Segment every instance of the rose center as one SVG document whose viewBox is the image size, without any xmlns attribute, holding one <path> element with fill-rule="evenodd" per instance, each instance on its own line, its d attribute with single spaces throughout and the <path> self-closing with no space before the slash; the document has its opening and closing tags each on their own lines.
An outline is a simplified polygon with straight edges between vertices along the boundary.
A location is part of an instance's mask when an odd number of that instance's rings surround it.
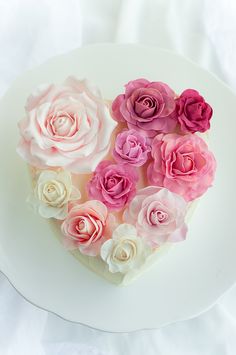
<svg viewBox="0 0 236 355">
<path fill-rule="evenodd" d="M 54 121 L 54 125 L 53 125 L 55 132 L 55 134 L 60 135 L 64 135 L 68 134 L 69 131 L 73 123 L 71 117 L 65 116 L 61 116 L 63 117 L 59 117 Z"/>
<path fill-rule="evenodd" d="M 142 94 L 135 100 L 134 105 L 134 110 L 136 114 L 139 118 L 138 120 L 141 120 L 141 122 L 146 122 L 152 121 L 154 115 L 159 112 L 160 106 L 160 104 L 156 98 L 150 95 L 144 94 Z"/>
<path fill-rule="evenodd" d="M 117 251 L 116 256 L 119 260 L 126 261 L 129 259 L 129 255 L 127 251 L 121 248 Z"/>
<path fill-rule="evenodd" d="M 65 186 L 61 181 L 55 180 L 50 180 L 52 181 L 47 181 L 43 183 L 40 183 L 37 187 L 37 191 L 38 197 L 42 202 L 47 204 L 53 207 L 58 207 L 62 206 L 65 201 L 67 197 L 67 190 Z"/>
<path fill-rule="evenodd" d="M 193 170 L 194 166 L 194 162 L 193 161 L 189 156 L 185 156 L 184 159 L 184 165 L 185 171 L 189 171 Z"/>
<path fill-rule="evenodd" d="M 125 240 L 116 247 L 113 253 L 113 259 L 114 259 L 120 262 L 127 262 L 133 259 L 135 256 L 137 252 L 135 243 L 131 240 Z"/>
<path fill-rule="evenodd" d="M 49 184 L 44 187 L 46 187 L 44 191 L 44 197 L 46 200 L 46 201 L 50 202 L 55 201 L 58 197 L 58 192 L 56 188 L 53 184 Z"/>
<path fill-rule="evenodd" d="M 60 117 L 55 123 L 55 128 L 56 126 L 59 130 L 60 128 L 61 127 L 65 125 L 68 124 L 68 118 L 66 117 Z"/>
<path fill-rule="evenodd" d="M 164 222 L 168 219 L 168 215 L 167 213 L 160 210 L 154 210 L 156 211 L 152 211 L 150 216 L 150 220 L 153 225 L 156 225 Z"/>
<path fill-rule="evenodd" d="M 55 187 L 53 185 L 49 185 L 46 190 L 47 190 L 47 194 L 48 192 L 49 194 L 55 191 Z"/>
<path fill-rule="evenodd" d="M 128 155 L 129 155 L 131 151 L 132 152 L 136 150 L 137 150 L 140 145 L 136 140 L 135 138 L 129 138 L 128 140 L 127 138 L 127 142 L 126 140 L 124 144 L 123 143 L 122 150 L 123 154 Z"/>
<path fill-rule="evenodd" d="M 134 140 L 129 140 L 129 142 L 128 143 L 130 148 L 132 148 L 136 146 L 137 144 L 138 143 Z"/>
<path fill-rule="evenodd" d="M 53 136 L 60 137 L 70 137 L 75 134 L 76 130 L 78 130 L 76 116 L 72 114 L 70 114 L 66 112 L 57 112 L 57 113 L 53 115 L 47 120 L 47 124 L 46 124 L 48 132 Z"/>
<path fill-rule="evenodd" d="M 88 222 L 90 221 L 85 217 L 80 217 L 75 226 L 76 231 L 81 235 L 89 235 L 91 234 L 93 229 L 91 225 L 92 224 Z"/>
<path fill-rule="evenodd" d="M 84 230 L 85 228 L 85 223 L 82 219 L 78 224 L 77 228 L 79 229 L 77 230 Z"/>
<path fill-rule="evenodd" d="M 177 175 L 188 175 L 192 173 L 196 172 L 195 157 L 192 153 L 186 152 L 188 153 L 177 153 L 174 157 L 173 166 L 172 164 L 173 169 L 173 173 Z"/>
<path fill-rule="evenodd" d="M 114 177 L 112 177 L 108 179 L 107 184 L 107 188 L 110 189 L 114 187 L 116 184 L 117 186 L 117 182 L 118 182 L 116 178 Z"/>
<path fill-rule="evenodd" d="M 156 102 L 152 97 L 146 96 L 141 96 L 137 101 L 137 102 L 142 104 L 142 105 L 147 107 L 148 108 L 152 108 L 156 106 Z"/>
</svg>

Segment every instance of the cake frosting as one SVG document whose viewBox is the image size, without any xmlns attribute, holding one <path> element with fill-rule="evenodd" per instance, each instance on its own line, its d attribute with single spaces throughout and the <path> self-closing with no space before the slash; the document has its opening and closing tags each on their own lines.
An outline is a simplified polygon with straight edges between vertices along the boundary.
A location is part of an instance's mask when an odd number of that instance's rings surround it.
<svg viewBox="0 0 236 355">
<path fill-rule="evenodd" d="M 125 91 L 113 99 L 105 100 L 98 88 L 87 80 L 79 80 L 70 76 L 60 85 L 40 85 L 29 97 L 26 104 L 26 115 L 19 123 L 21 139 L 17 148 L 19 154 L 29 164 L 32 187 L 28 200 L 36 213 L 48 220 L 53 227 L 52 231 L 58 238 L 66 249 L 83 264 L 112 283 L 126 285 L 145 271 L 165 254 L 174 243 L 185 241 L 187 234 L 187 224 L 199 199 L 213 183 L 216 164 L 214 156 L 208 148 L 205 132 L 209 131 L 213 110 L 198 91 L 189 88 L 178 96 L 167 84 L 160 82 L 151 82 L 145 79 L 136 79 L 125 85 Z"/>
</svg>

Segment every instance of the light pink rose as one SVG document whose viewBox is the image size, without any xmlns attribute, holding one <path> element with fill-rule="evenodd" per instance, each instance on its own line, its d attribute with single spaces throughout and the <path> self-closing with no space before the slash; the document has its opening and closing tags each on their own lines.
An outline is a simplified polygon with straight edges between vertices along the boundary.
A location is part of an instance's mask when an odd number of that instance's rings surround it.
<svg viewBox="0 0 236 355">
<path fill-rule="evenodd" d="M 116 161 L 120 163 L 127 164 L 138 167 L 144 165 L 148 159 L 148 155 L 150 151 L 150 147 L 147 142 L 147 139 L 140 133 L 135 130 L 125 130 L 117 135 L 113 152 L 113 156 Z"/>
<path fill-rule="evenodd" d="M 211 185 L 213 181 L 216 167 L 216 162 L 214 156 L 208 149 L 208 147 L 204 140 L 195 134 L 180 135 L 174 134 L 162 135 L 162 134 L 155 137 L 152 146 L 152 153 L 153 161 L 149 166 L 147 172 L 148 179 L 150 184 L 158 186 L 163 186 L 172 191 L 183 196 L 188 201 L 194 200 L 202 195 Z"/>
<path fill-rule="evenodd" d="M 88 173 L 94 170 L 96 166 L 104 157 L 108 152 L 110 144 L 110 138 L 116 123 L 111 117 L 108 109 L 103 100 L 99 91 L 86 80 L 80 81 L 70 76 L 62 85 L 42 85 L 36 89 L 34 93 L 29 97 L 26 106 L 26 117 L 19 123 L 19 127 L 22 138 L 18 146 L 18 153 L 29 163 L 40 168 L 57 167 L 63 167 L 67 170 L 77 173 Z"/>
<path fill-rule="evenodd" d="M 111 236 L 113 227 L 115 223 L 114 216 L 108 213 L 106 206 L 102 202 L 93 200 L 80 204 L 74 205 L 70 210 L 66 218 L 62 224 L 61 229 L 64 236 L 64 245 L 69 249 L 79 249 L 81 253 L 92 256 L 98 255 L 99 254 L 102 243 Z"/>
<path fill-rule="evenodd" d="M 166 242 L 176 242 L 184 240 L 186 238 L 187 228 L 184 221 L 187 205 L 184 199 L 180 196 L 166 189 L 153 186 L 138 190 L 137 194 L 128 206 L 123 215 L 124 221 L 134 225 L 136 228 L 139 236 L 145 239 L 148 244 L 153 247 L 159 246 Z"/>
<path fill-rule="evenodd" d="M 88 183 L 87 187 L 90 198 L 96 199 L 102 201 L 109 209 L 116 210 L 120 210 L 132 199 L 135 194 L 136 190 L 136 184 L 138 180 L 138 174 L 135 168 L 128 165 L 120 164 L 116 164 L 111 161 L 102 161 L 97 167 L 93 177 Z"/>
<path fill-rule="evenodd" d="M 128 128 L 137 130 L 149 137 L 153 137 L 158 133 L 172 133 L 176 126 L 176 121 L 172 116 L 175 111 L 175 93 L 167 84 L 160 82 L 150 82 L 145 79 L 136 79 L 125 85 L 125 93 L 116 97 L 112 104 L 112 112 L 115 119 L 122 122 L 127 122 Z"/>
</svg>

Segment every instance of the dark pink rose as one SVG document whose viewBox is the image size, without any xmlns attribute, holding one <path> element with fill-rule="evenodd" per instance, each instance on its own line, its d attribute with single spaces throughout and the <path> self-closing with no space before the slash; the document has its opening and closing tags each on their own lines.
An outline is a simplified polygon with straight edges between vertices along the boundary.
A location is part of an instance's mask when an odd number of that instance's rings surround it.
<svg viewBox="0 0 236 355">
<path fill-rule="evenodd" d="M 195 90 L 191 89 L 186 89 L 180 96 L 176 101 L 176 107 L 177 119 L 180 125 L 183 132 L 189 132 L 193 133 L 198 131 L 200 132 L 204 132 L 210 128 L 210 120 L 212 116 L 213 111 L 211 107 L 199 93 Z"/>
<path fill-rule="evenodd" d="M 122 163 L 127 164 L 138 167 L 143 165 L 147 161 L 148 155 L 150 151 L 150 147 L 147 143 L 147 138 L 142 135 L 138 132 L 134 130 L 125 130 L 117 135 L 113 152 L 113 157 L 118 163 Z"/>
<path fill-rule="evenodd" d="M 113 116 L 117 121 L 126 122 L 129 129 L 135 129 L 143 132 L 147 137 L 153 137 L 158 133 L 170 133 L 176 128 L 176 121 L 172 116 L 175 110 L 175 93 L 169 86 L 161 82 L 150 82 L 145 79 L 136 79 L 138 80 L 131 81 L 125 85 L 125 93 L 120 95 L 113 101 L 112 108 Z"/>
<path fill-rule="evenodd" d="M 97 167 L 92 178 L 88 183 L 87 187 L 90 198 L 94 199 L 99 200 L 105 204 L 109 209 L 116 210 L 120 210 L 132 199 L 136 192 L 136 184 L 138 180 L 138 175 L 136 169 L 128 165 L 123 165 L 115 164 L 111 161 L 102 161 Z"/>
<path fill-rule="evenodd" d="M 204 140 L 198 136 L 193 134 L 182 135 L 174 134 L 168 134 L 166 135 L 160 134 L 153 139 L 152 152 L 153 161 L 149 166 L 147 172 L 149 183 L 153 185 L 165 187 L 171 191 L 183 196 L 186 201 L 191 201 L 202 195 L 212 184 L 216 167 L 216 162 L 214 156 L 208 149 L 208 147 Z"/>
</svg>

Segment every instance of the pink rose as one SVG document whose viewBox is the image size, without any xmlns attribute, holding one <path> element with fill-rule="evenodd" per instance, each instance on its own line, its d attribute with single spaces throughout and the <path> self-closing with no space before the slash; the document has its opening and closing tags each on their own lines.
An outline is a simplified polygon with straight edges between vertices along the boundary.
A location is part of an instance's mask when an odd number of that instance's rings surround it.
<svg viewBox="0 0 236 355">
<path fill-rule="evenodd" d="M 150 82 L 145 79 L 136 79 L 138 80 L 130 81 L 125 87 L 125 93 L 120 95 L 113 101 L 112 108 L 114 118 L 119 121 L 126 122 L 129 128 L 139 130 L 146 134 L 149 137 L 154 137 L 158 132 L 169 133 L 175 129 L 176 125 L 176 121 L 170 116 L 175 110 L 175 93 L 169 86 L 161 82 Z"/>
<path fill-rule="evenodd" d="M 182 197 L 164 188 L 150 186 L 138 191 L 136 195 L 123 214 L 123 218 L 125 222 L 132 224 L 136 227 L 139 236 L 145 239 L 148 244 L 153 247 L 157 247 L 166 242 L 175 242 L 184 240 L 186 238 L 187 228 L 184 222 L 186 212 L 187 204 Z"/>
<path fill-rule="evenodd" d="M 105 104 L 98 90 L 94 87 L 86 80 L 80 81 L 70 76 L 62 85 L 41 85 L 29 98 L 26 105 L 26 118 L 19 123 L 20 132 L 22 137 L 18 147 L 18 153 L 29 163 L 40 168 L 57 167 L 63 167 L 67 170 L 77 173 L 87 173 L 95 170 L 96 165 L 101 161 L 108 152 L 110 143 L 110 137 L 117 123 L 111 118 L 108 107 Z"/>
<path fill-rule="evenodd" d="M 92 256 L 98 255 L 100 251 L 100 248 L 103 242 L 111 236 L 114 222 L 114 216 L 108 213 L 106 206 L 102 202 L 93 200 L 94 201 L 88 201 L 83 204 L 79 205 L 79 204 L 73 206 L 70 210 L 66 218 L 62 224 L 61 229 L 64 236 L 64 243 L 67 248 L 72 249 L 79 249 L 81 253 Z"/>
<path fill-rule="evenodd" d="M 150 151 L 150 147 L 147 143 L 145 137 L 138 132 L 134 130 L 125 130 L 117 135 L 115 143 L 115 147 L 113 151 L 113 156 L 115 160 L 119 163 L 124 163 L 138 167 L 144 165 L 148 158 L 148 154 Z"/>
<path fill-rule="evenodd" d="M 90 198 L 96 199 L 102 201 L 109 209 L 116 210 L 120 210 L 132 199 L 135 194 L 136 190 L 136 184 L 138 180 L 138 175 L 136 169 L 128 165 L 123 165 L 115 164 L 111 161 L 102 161 L 97 167 L 93 177 L 88 183 L 87 187 Z"/>
<path fill-rule="evenodd" d="M 195 199 L 203 194 L 211 185 L 213 180 L 216 167 L 216 162 L 214 156 L 208 149 L 207 145 L 202 138 L 196 135 L 192 134 L 185 135 L 171 134 L 166 135 L 160 134 L 153 139 L 152 152 L 153 161 L 149 166 L 147 172 L 148 180 L 152 185 L 163 186 L 172 191 L 183 196 L 188 201 Z"/>
<path fill-rule="evenodd" d="M 177 119 L 180 125 L 183 132 L 189 132 L 193 133 L 198 131 L 200 132 L 204 132 L 210 128 L 210 120 L 212 116 L 213 111 L 211 107 L 197 91 L 192 89 L 186 89 L 180 96 L 176 101 L 176 107 Z"/>
</svg>

